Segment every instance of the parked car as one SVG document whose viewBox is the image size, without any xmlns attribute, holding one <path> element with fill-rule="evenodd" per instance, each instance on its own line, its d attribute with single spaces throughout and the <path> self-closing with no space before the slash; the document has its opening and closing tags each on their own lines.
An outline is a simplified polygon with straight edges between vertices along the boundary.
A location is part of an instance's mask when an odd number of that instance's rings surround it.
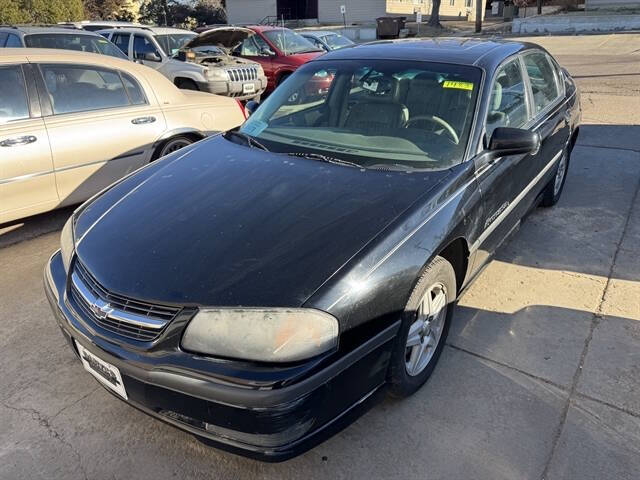
<svg viewBox="0 0 640 480">
<path fill-rule="evenodd" d="M 332 52 L 301 67 L 251 115 L 239 129 L 198 143 L 187 151 L 172 154 L 118 183 L 78 209 L 62 231 L 61 250 L 53 254 L 45 270 L 46 293 L 60 328 L 87 370 L 113 394 L 144 411 L 224 449 L 269 461 L 283 460 L 310 448 L 354 419 L 387 390 L 400 398 L 416 392 L 430 377 L 441 354 L 455 309 L 455 300 L 528 211 L 536 205 L 553 206 L 561 196 L 581 116 L 577 85 L 542 47 L 520 42 L 439 38 L 427 40 L 374 43 Z M 323 97 L 304 98 L 307 82 L 332 71 L 331 87 Z M 295 92 L 301 97 L 298 103 L 288 101 Z"/>
<path fill-rule="evenodd" d="M 320 30 L 316 31 L 303 30 L 299 31 L 300 35 L 307 39 L 315 46 L 325 51 L 326 52 L 355 45 L 353 41 L 347 37 L 332 31 Z"/>
<path fill-rule="evenodd" d="M 99 32 L 114 43 L 131 59 L 137 61 L 157 70 L 182 89 L 197 90 L 234 97 L 240 100 L 259 99 L 266 87 L 267 80 L 260 64 L 247 60 L 230 56 L 223 50 L 215 47 L 205 47 L 192 49 L 193 54 L 188 56 L 181 50 L 184 45 L 198 36 L 194 33 L 186 30 L 162 27 L 147 27 L 143 28 L 123 28 L 104 30 Z"/>
<path fill-rule="evenodd" d="M 289 29 L 269 26 L 250 26 L 246 27 L 228 26 L 215 28 L 205 31 L 184 46 L 185 51 L 201 49 L 212 46 L 223 48 L 231 55 L 248 59 L 260 63 L 268 79 L 266 91 L 271 92 L 300 66 L 324 52 L 297 33 Z"/>
<path fill-rule="evenodd" d="M 122 52 L 106 39 L 95 33 L 68 27 L 53 27 L 27 26 L 16 26 L 0 27 L 0 48 L 19 48 L 23 47 L 32 48 L 47 48 L 69 50 L 96 53 L 126 59 Z"/>
<path fill-rule="evenodd" d="M 71 26 L 89 31 L 95 31 L 113 28 L 134 27 L 145 27 L 145 25 L 134 22 L 118 21 L 110 21 L 98 20 L 94 21 L 84 20 L 86 21 L 72 22 L 60 22 L 59 25 L 66 25 Z"/>
<path fill-rule="evenodd" d="M 232 99 L 195 92 L 180 91 L 159 73 L 131 62 L 101 55 L 43 49 L 0 49 L 0 200 L 0 224 L 67 205 L 80 203 L 115 181 L 149 162 L 216 132 L 227 130 L 240 124 L 244 119 L 243 109 Z"/>
</svg>

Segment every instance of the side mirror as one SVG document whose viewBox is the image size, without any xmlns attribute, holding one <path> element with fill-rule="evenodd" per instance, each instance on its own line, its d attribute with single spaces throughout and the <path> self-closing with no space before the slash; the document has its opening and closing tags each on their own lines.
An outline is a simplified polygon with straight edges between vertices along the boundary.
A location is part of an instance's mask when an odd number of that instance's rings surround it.
<svg viewBox="0 0 640 480">
<path fill-rule="evenodd" d="M 270 48 L 266 46 L 264 46 L 260 48 L 260 51 L 261 55 L 266 56 L 275 56 L 275 52 Z"/>
<path fill-rule="evenodd" d="M 259 106 L 259 102 L 258 102 L 254 100 L 250 100 L 246 103 L 245 108 L 245 110 L 248 116 L 252 115 Z"/>
<path fill-rule="evenodd" d="M 505 127 L 498 127 L 493 131 L 488 148 L 488 153 L 491 159 L 509 155 L 525 154 L 529 153 L 534 154 L 539 150 L 541 142 L 539 134 L 525 129 Z"/>
<path fill-rule="evenodd" d="M 147 61 L 152 61 L 157 62 L 161 61 L 161 59 L 159 55 L 155 52 L 146 52 L 144 55 L 143 59 Z"/>
</svg>

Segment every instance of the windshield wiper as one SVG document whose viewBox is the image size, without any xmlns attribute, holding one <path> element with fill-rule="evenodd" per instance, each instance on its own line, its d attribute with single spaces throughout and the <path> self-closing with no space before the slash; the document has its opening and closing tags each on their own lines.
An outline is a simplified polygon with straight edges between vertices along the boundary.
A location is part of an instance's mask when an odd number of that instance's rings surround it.
<svg viewBox="0 0 640 480">
<path fill-rule="evenodd" d="M 365 168 L 380 170 L 395 171 L 418 171 L 424 169 L 419 168 L 397 163 L 380 163 L 382 164 L 365 165 Z"/>
<path fill-rule="evenodd" d="M 336 158 L 316 153 L 304 152 L 291 152 L 286 155 L 305 158 L 322 161 L 324 162 L 355 167 L 359 168 L 363 168 L 362 165 L 352 162 Z"/>
<path fill-rule="evenodd" d="M 265 151 L 269 151 L 268 148 L 256 140 L 251 136 L 247 134 L 240 132 L 236 130 L 230 130 L 223 134 L 224 138 L 229 139 L 229 136 L 234 136 L 241 139 L 245 141 L 246 145 L 252 147 L 260 149 Z"/>
</svg>

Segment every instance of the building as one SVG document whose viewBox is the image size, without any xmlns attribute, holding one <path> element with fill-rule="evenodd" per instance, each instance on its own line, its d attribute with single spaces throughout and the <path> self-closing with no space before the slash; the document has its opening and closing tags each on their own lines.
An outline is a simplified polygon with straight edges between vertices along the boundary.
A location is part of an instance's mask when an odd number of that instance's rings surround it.
<svg viewBox="0 0 640 480">
<path fill-rule="evenodd" d="M 476 0 L 441 0 L 440 15 L 441 19 L 455 19 L 453 18 L 467 19 L 470 21 L 475 21 Z M 387 0 L 386 10 L 389 14 L 410 15 L 420 11 L 425 17 L 431 13 L 433 0 Z M 485 10 L 483 7 L 483 18 Z M 479 0 L 484 3 L 486 0 Z"/>
<path fill-rule="evenodd" d="M 286 20 L 296 19 L 301 20 L 307 20 L 311 23 L 343 23 L 343 17 L 340 6 L 345 6 L 345 18 L 347 23 L 375 22 L 375 18 L 386 15 L 386 8 L 387 0 L 227 0 L 226 4 L 228 23 L 242 24 L 257 23 L 267 19 L 272 20 L 284 18 Z"/>
<path fill-rule="evenodd" d="M 640 9 L 640 0 L 585 0 L 585 10 L 602 10 L 619 11 L 624 14 L 624 10 L 635 10 Z"/>
</svg>

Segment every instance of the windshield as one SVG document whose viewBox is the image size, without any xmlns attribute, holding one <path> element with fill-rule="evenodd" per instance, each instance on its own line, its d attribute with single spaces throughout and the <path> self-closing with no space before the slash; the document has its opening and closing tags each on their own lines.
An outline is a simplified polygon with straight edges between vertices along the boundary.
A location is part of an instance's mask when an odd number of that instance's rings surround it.
<svg viewBox="0 0 640 480">
<path fill-rule="evenodd" d="M 100 36 L 67 33 L 53 34 L 48 33 L 46 34 L 31 34 L 24 37 L 26 46 L 32 48 L 49 48 L 80 51 L 107 55 L 123 59 L 128 59 L 118 48 L 106 39 Z"/>
<path fill-rule="evenodd" d="M 180 49 L 188 42 L 197 36 L 196 34 L 192 33 L 181 33 L 179 34 L 172 34 L 154 35 L 154 37 L 161 48 L 166 55 L 171 56 L 177 54 Z"/>
<path fill-rule="evenodd" d="M 339 34 L 331 34 L 323 37 L 323 39 L 329 46 L 333 50 L 346 47 L 346 46 L 350 46 L 354 44 L 350 39 Z"/>
<path fill-rule="evenodd" d="M 286 55 L 321 51 L 306 39 L 292 30 L 284 28 L 285 29 L 270 30 L 263 32 L 264 36 L 283 53 Z"/>
<path fill-rule="evenodd" d="M 300 68 L 270 96 L 244 124 L 240 131 L 253 137 L 272 151 L 291 153 L 313 152 L 355 163 L 364 167 L 415 168 L 442 169 L 461 162 L 466 149 L 482 72 L 476 67 L 401 60 L 331 60 L 311 62 Z"/>
</svg>

